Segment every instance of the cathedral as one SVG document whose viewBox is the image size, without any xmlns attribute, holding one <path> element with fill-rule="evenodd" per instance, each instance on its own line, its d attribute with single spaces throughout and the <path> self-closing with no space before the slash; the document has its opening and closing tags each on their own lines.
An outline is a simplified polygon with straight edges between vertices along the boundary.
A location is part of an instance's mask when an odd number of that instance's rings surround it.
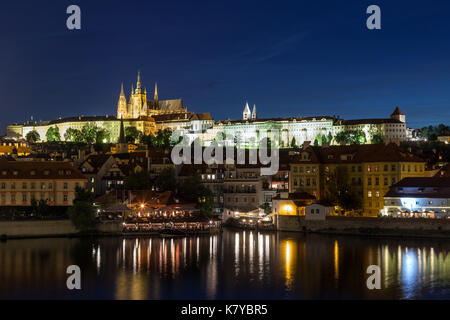
<svg viewBox="0 0 450 320">
<path fill-rule="evenodd" d="M 136 89 L 132 86 L 130 96 L 128 103 L 124 91 L 123 85 L 122 83 L 121 91 L 118 103 L 117 114 L 117 119 L 137 119 L 143 117 L 150 117 L 156 115 L 175 113 L 184 113 L 188 111 L 183 104 L 182 99 L 164 100 L 159 100 L 157 84 L 155 82 L 155 91 L 153 100 L 147 99 L 147 89 L 142 88 L 140 72 L 139 71 L 137 80 Z"/>
</svg>

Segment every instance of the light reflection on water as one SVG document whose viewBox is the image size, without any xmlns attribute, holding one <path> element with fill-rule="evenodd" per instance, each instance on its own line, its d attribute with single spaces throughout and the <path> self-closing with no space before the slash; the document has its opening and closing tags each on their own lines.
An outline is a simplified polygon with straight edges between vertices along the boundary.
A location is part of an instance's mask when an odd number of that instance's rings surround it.
<svg viewBox="0 0 450 320">
<path fill-rule="evenodd" d="M 290 234 L 268 234 L 251 231 L 236 231 L 226 230 L 220 235 L 180 238 L 124 238 L 14 240 L 0 244 L 0 298 L 51 298 L 152 299 L 256 299 L 260 298 L 281 299 L 337 299 L 450 299 L 450 244 L 440 240 L 406 239 L 392 239 Z M 71 292 L 66 289 L 66 267 L 73 264 L 80 265 L 82 272 L 82 292 Z M 382 290 L 372 292 L 366 288 L 367 266 L 378 263 L 382 271 Z"/>
</svg>

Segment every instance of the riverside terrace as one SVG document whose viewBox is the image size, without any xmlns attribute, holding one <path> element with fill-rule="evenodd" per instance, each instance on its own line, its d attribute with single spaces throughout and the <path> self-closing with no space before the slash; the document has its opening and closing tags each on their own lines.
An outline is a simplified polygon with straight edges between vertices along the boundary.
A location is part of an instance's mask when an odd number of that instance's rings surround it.
<svg viewBox="0 0 450 320">
<path fill-rule="evenodd" d="M 177 196 L 172 192 L 156 192 L 149 190 L 142 190 L 140 191 L 131 191 L 127 193 L 127 200 L 111 199 L 112 195 L 104 196 L 97 199 L 97 203 L 112 201 L 121 202 L 108 206 L 103 206 L 104 209 L 100 209 L 99 213 L 103 220 L 116 219 L 118 218 L 123 220 L 123 232 L 160 232 L 166 230 L 174 230 L 186 233 L 210 232 L 218 230 L 221 226 L 220 221 L 217 217 L 207 217 L 201 214 L 194 203 L 189 203 Z"/>
</svg>

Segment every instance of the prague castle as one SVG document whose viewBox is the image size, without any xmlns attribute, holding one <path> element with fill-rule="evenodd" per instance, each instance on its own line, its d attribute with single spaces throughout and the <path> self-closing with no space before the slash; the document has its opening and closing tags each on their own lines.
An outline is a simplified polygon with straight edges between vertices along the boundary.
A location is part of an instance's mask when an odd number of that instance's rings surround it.
<svg viewBox="0 0 450 320">
<path fill-rule="evenodd" d="M 356 132 L 364 136 L 361 143 L 370 144 L 381 139 L 386 143 L 392 142 L 397 143 L 408 140 L 408 130 L 406 126 L 406 117 L 397 106 L 390 118 L 345 120 L 332 116 L 273 118 L 259 118 L 255 106 L 251 110 L 247 102 L 244 107 L 242 120 L 228 120 L 215 122 L 209 113 L 196 114 L 187 110 L 183 103 L 182 99 L 159 100 L 157 83 L 155 83 L 153 99 L 149 99 L 146 88 L 142 86 L 140 71 L 137 77 L 136 87 L 132 86 L 128 100 L 122 84 L 118 100 L 116 116 L 77 116 L 69 118 L 37 122 L 33 121 L 22 124 L 13 124 L 7 127 L 7 136 L 16 139 L 25 138 L 30 131 L 37 131 L 42 142 L 47 141 L 46 134 L 50 128 L 58 128 L 61 140 L 66 142 L 66 133 L 68 129 L 80 130 L 87 125 L 105 129 L 109 134 L 109 143 L 116 143 L 119 138 L 122 119 L 125 127 L 134 127 L 144 135 L 156 134 L 158 130 L 170 129 L 183 131 L 191 141 L 199 138 L 206 147 L 220 135 L 226 137 L 226 146 L 239 146 L 249 148 L 258 147 L 260 139 L 267 135 L 273 142 L 275 138 L 282 149 L 302 145 L 306 143 L 322 145 L 322 143 L 337 144 L 334 137 L 343 132 Z"/>
</svg>

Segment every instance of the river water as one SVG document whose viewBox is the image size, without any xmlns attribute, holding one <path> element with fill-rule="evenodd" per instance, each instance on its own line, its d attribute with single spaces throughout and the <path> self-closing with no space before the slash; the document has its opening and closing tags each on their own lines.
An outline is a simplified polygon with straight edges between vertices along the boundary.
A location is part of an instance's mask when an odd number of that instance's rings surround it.
<svg viewBox="0 0 450 320">
<path fill-rule="evenodd" d="M 224 234 L 183 238 L 118 238 L 112 237 L 85 239 L 78 238 L 15 240 L 0 243 L 0 299 L 335 299 L 450 299 L 450 240 L 440 240 L 380 238 L 365 238 L 354 236 L 309 235 L 286 233 L 260 233 L 253 231 L 224 230 Z M 68 290 L 66 284 L 67 277 L 66 270 L 69 265 L 78 265 L 81 270 L 81 290 Z M 378 265 L 381 269 L 381 290 L 369 290 L 365 282 L 369 276 L 366 272 L 369 265 Z"/>
</svg>

